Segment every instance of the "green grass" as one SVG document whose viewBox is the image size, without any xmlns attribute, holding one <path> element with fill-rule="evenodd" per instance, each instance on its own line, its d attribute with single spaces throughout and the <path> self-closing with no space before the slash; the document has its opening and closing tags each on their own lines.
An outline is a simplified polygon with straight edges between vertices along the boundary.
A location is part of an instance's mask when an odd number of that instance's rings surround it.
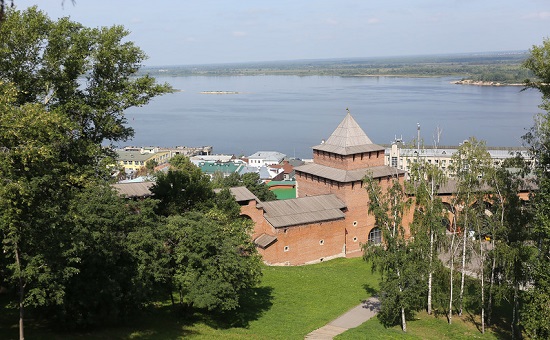
<svg viewBox="0 0 550 340">
<path fill-rule="evenodd" d="M 472 316 L 466 313 L 463 317 L 453 316 L 453 323 L 449 325 L 445 316 L 430 316 L 423 312 L 418 314 L 415 320 L 407 322 L 407 333 L 402 332 L 400 325 L 390 328 L 386 328 L 379 322 L 377 318 L 372 318 L 358 327 L 347 331 L 336 338 L 337 340 L 368 339 L 378 340 L 387 339 L 419 339 L 434 340 L 457 339 L 497 339 L 500 337 L 491 330 L 486 330 L 486 334 L 481 334 L 478 322 L 472 322 Z"/>
<path fill-rule="evenodd" d="M 26 337 L 34 339 L 176 339 L 180 338 L 207 339 L 217 338 L 232 339 L 302 339 L 308 333 L 324 325 L 358 304 L 373 293 L 377 287 L 378 276 L 371 274 L 370 266 L 358 257 L 354 259 L 338 259 L 314 265 L 297 267 L 263 267 L 264 276 L 261 285 L 253 290 L 245 297 L 242 308 L 234 312 L 212 316 L 197 312 L 191 313 L 165 303 L 150 309 L 146 315 L 132 321 L 129 325 L 81 333 L 62 333 L 51 331 L 47 326 L 31 321 L 27 322 Z M 4 310 L 0 316 L 0 339 L 17 339 L 17 312 Z"/>
</svg>

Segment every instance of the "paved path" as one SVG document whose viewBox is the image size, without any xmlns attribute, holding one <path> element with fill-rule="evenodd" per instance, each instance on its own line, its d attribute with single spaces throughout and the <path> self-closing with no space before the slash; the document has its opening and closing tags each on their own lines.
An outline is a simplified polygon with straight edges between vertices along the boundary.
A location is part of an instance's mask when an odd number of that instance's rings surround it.
<svg viewBox="0 0 550 340">
<path fill-rule="evenodd" d="M 339 317 L 328 324 L 306 335 L 305 339 L 317 340 L 333 339 L 333 337 L 342 333 L 351 328 L 355 328 L 376 315 L 380 307 L 380 303 L 378 299 L 374 297 L 372 297 L 367 300 L 365 300 L 359 305 Z"/>
</svg>

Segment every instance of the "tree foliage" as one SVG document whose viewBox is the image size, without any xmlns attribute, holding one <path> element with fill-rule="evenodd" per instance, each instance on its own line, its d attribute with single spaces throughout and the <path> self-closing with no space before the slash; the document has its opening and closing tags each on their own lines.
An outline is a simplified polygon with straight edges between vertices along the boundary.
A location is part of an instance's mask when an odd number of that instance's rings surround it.
<svg viewBox="0 0 550 340">
<path fill-rule="evenodd" d="M 249 190 L 261 201 L 269 201 L 276 200 L 276 196 L 274 192 L 270 191 L 267 185 L 260 180 L 259 174 L 255 173 L 248 173 L 241 175 L 237 173 L 233 173 L 226 177 L 220 176 L 213 179 L 212 183 L 214 188 L 228 188 L 241 186 L 245 186 Z"/>
<path fill-rule="evenodd" d="M 166 172 L 156 172 L 156 180 L 151 190 L 159 201 L 158 212 L 165 216 L 180 214 L 205 205 L 210 200 L 214 197 L 209 177 L 205 174 L 185 156 L 177 155 L 170 160 L 171 168 Z"/>
<path fill-rule="evenodd" d="M 72 263 L 77 259 L 70 242 L 71 232 L 65 220 L 68 207 L 68 202 L 77 172 L 73 171 L 70 163 L 66 161 L 64 151 L 70 143 L 68 133 L 72 128 L 72 123 L 62 115 L 57 113 L 47 114 L 40 104 L 26 104 L 20 107 L 14 104 L 17 91 L 11 85 L 0 83 L 0 196 L 0 234 L 6 265 L 7 280 L 19 288 L 19 302 L 21 317 L 25 305 L 37 306 L 62 303 L 67 279 L 77 273 Z"/>
<path fill-rule="evenodd" d="M 402 183 L 396 178 L 392 178 L 387 189 L 383 189 L 376 179 L 366 177 L 365 182 L 369 197 L 369 213 L 374 214 L 376 226 L 382 230 L 383 244 L 367 243 L 364 248 L 365 252 L 364 256 L 367 261 L 372 261 L 372 269 L 382 274 L 380 285 L 381 295 L 380 294 L 381 308 L 378 317 L 385 326 L 392 326 L 400 323 L 404 332 L 406 330 L 406 320 L 412 318 L 415 312 L 422 308 L 424 292 L 423 274 L 427 269 L 423 267 L 425 262 L 421 260 L 419 251 L 412 239 L 408 240 L 403 222 L 403 216 L 408 205 Z"/>
<path fill-rule="evenodd" d="M 194 307 L 225 311 L 234 309 L 239 306 L 239 297 L 243 291 L 256 285 L 261 275 L 261 260 L 247 232 L 250 226 L 247 220 L 241 219 L 229 219 L 220 214 L 212 213 L 189 212 L 182 215 L 173 216 L 168 219 L 168 228 L 169 242 L 175 266 L 174 275 L 174 282 L 186 302 Z"/>
<path fill-rule="evenodd" d="M 73 246 L 79 258 L 75 266 L 78 271 L 68 282 L 62 305 L 56 308 L 58 320 L 66 327 L 86 327 L 101 324 L 115 324 L 126 319 L 140 308 L 142 304 L 150 299 L 158 281 L 162 281 L 163 270 L 157 267 L 162 263 L 162 238 L 155 234 L 159 221 L 148 212 L 145 203 L 136 203 L 128 204 L 114 192 L 107 182 L 97 184 L 82 191 L 72 200 L 69 215 L 74 225 L 73 232 Z M 135 213 L 139 208 L 139 216 Z M 147 233 L 139 232 L 147 229 Z"/>
<path fill-rule="evenodd" d="M 534 126 L 523 137 L 535 161 L 535 182 L 537 189 L 530 199 L 530 209 L 532 217 L 531 228 L 532 238 L 536 247 L 536 255 L 529 265 L 529 272 L 531 285 L 525 294 L 524 304 L 521 308 L 521 323 L 527 335 L 532 338 L 550 338 L 549 318 L 546 312 L 550 298 L 550 170 L 550 57 L 550 40 L 546 38 L 541 46 L 534 46 L 530 51 L 530 57 L 525 61 L 524 66 L 531 70 L 538 79 L 533 81 L 528 80 L 525 86 L 538 89 L 542 95 L 542 103 L 539 107 L 546 112 L 536 115 Z"/>
<path fill-rule="evenodd" d="M 133 129 L 127 126 L 124 111 L 128 108 L 147 104 L 151 98 L 170 91 L 170 86 L 156 84 L 154 79 L 148 76 L 135 77 L 135 75 L 147 55 L 130 41 L 124 41 L 129 33 L 121 26 L 88 28 L 67 18 L 62 18 L 54 22 L 34 6 L 24 11 L 8 10 L 6 19 L 0 26 L 0 79 L 15 86 L 17 90 L 15 105 L 22 105 L 28 103 L 42 103 L 48 112 L 55 112 L 66 117 L 73 125 L 69 133 L 71 137 L 71 146 L 64 151 L 71 162 L 83 166 L 89 166 L 92 173 L 96 172 L 98 159 L 109 153 L 109 149 L 101 147 L 104 141 L 123 141 L 133 136 Z"/>
<path fill-rule="evenodd" d="M 135 279 L 135 261 L 129 253 L 123 239 L 130 231 L 127 208 L 106 191 L 101 191 L 108 176 L 109 149 L 102 146 L 103 142 L 124 140 L 132 136 L 133 130 L 125 125 L 124 109 L 145 104 L 153 97 L 169 91 L 169 86 L 155 84 L 153 77 L 134 77 L 145 54 L 131 42 L 124 41 L 128 33 L 120 26 L 90 29 L 64 18 L 53 21 L 34 7 L 24 11 L 8 10 L 0 28 L 0 152 L 0 236 L 2 243 L 4 281 L 17 290 L 20 313 L 20 338 L 24 337 L 23 324 L 25 307 L 42 307 L 34 312 L 53 309 L 60 318 L 82 325 L 116 319 L 142 298 L 128 283 Z"/>
<path fill-rule="evenodd" d="M 414 211 L 413 220 L 410 227 L 411 231 L 415 238 L 414 240 L 417 246 L 425 250 L 420 253 L 425 254 L 424 262 L 426 260 L 428 267 L 426 287 L 427 295 L 427 311 L 429 315 L 432 311 L 432 301 L 433 275 L 436 270 L 441 264 L 438 256 L 439 252 L 439 245 L 444 241 L 445 229 L 446 225 L 443 221 L 448 221 L 446 208 L 438 194 L 439 187 L 448 182 L 442 170 L 437 163 L 433 164 L 426 162 L 424 157 L 418 159 L 412 166 L 410 170 L 410 177 L 406 184 L 408 192 L 414 194 Z"/>
<path fill-rule="evenodd" d="M 525 203 L 520 199 L 518 195 L 525 182 L 521 172 L 510 172 L 511 165 L 519 165 L 506 163 L 493 171 L 489 179 L 489 184 L 493 189 L 491 216 L 489 216 L 489 222 L 491 226 L 491 239 L 492 249 L 488 252 L 489 265 L 487 269 L 486 281 L 490 283 L 488 307 L 488 322 L 490 326 L 493 305 L 499 305 L 508 301 L 512 304 L 511 329 L 513 337 L 521 337 L 519 325 L 519 312 L 521 293 L 521 287 L 525 287 L 529 282 L 530 278 L 529 267 L 537 251 L 530 241 L 530 234 L 528 226 L 530 215 Z"/>
</svg>

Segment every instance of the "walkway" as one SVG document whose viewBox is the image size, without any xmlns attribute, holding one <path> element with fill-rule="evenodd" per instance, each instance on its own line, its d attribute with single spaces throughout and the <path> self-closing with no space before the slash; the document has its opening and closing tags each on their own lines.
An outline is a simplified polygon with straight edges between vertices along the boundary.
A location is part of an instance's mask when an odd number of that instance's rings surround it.
<svg viewBox="0 0 550 340">
<path fill-rule="evenodd" d="M 336 336 L 351 328 L 355 328 L 376 315 L 380 307 L 380 303 L 378 299 L 374 297 L 372 297 L 367 300 L 365 300 L 359 305 L 339 317 L 328 324 L 306 335 L 305 339 L 316 340 L 332 339 Z"/>
</svg>

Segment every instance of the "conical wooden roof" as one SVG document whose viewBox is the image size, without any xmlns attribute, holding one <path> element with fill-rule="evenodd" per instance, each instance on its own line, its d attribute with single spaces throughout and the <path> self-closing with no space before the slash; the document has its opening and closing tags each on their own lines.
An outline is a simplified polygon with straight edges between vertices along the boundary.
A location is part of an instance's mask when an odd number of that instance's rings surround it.
<svg viewBox="0 0 550 340">
<path fill-rule="evenodd" d="M 348 110 L 346 117 L 342 121 L 327 140 L 323 143 L 312 148 L 313 149 L 344 155 L 383 150 L 385 149 L 378 145 L 374 144 L 354 119 Z"/>
</svg>

